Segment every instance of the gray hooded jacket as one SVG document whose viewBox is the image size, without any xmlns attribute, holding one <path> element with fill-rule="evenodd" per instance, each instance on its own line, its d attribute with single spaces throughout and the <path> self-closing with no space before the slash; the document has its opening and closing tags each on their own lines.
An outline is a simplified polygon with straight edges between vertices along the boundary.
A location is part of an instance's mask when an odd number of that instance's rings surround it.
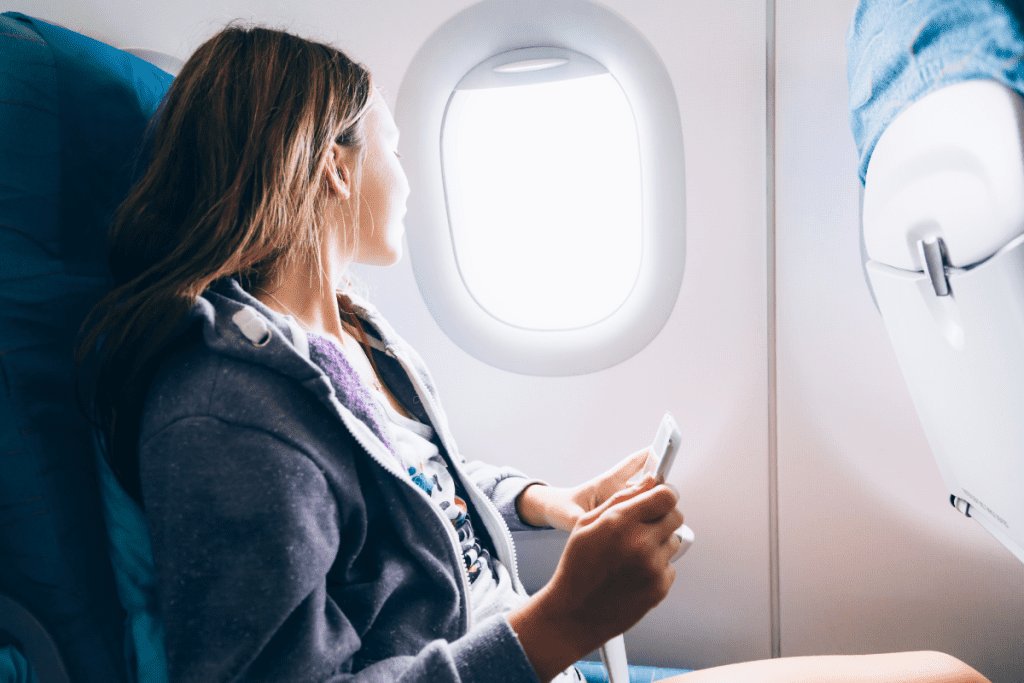
<svg viewBox="0 0 1024 683">
<path fill-rule="evenodd" d="M 400 469 L 390 451 L 382 417 L 351 366 L 335 384 L 311 361 L 305 334 L 290 319 L 276 314 L 244 291 L 235 280 L 225 279 L 212 286 L 192 308 L 187 342 L 160 365 L 148 396 L 141 424 L 139 462 L 145 513 L 153 546 L 170 681 L 432 682 L 538 681 L 526 655 L 504 615 L 472 624 L 467 578 L 455 530 L 437 507 Z M 352 300 L 369 333 L 381 339 L 387 352 L 374 351 L 376 363 L 394 395 L 417 417 L 432 424 L 451 471 L 466 489 L 479 536 L 490 542 L 521 591 L 510 529 L 530 529 L 516 516 L 514 500 L 531 481 L 513 469 L 465 462 L 459 454 L 424 363 L 367 302 Z"/>
</svg>

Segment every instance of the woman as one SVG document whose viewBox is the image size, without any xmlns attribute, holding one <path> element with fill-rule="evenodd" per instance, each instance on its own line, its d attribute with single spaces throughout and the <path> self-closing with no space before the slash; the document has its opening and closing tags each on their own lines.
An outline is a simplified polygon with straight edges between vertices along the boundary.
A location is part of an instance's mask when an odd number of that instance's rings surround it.
<svg viewBox="0 0 1024 683">
<path fill-rule="evenodd" d="M 153 545 L 170 680 L 544 681 L 576 679 L 571 663 L 632 625 L 665 596 L 675 575 L 669 560 L 678 547 L 676 494 L 649 479 L 627 486 L 646 454 L 630 455 L 613 470 L 573 490 L 547 487 L 513 470 L 462 461 L 423 363 L 370 305 L 352 292 L 345 274 L 350 262 L 390 265 L 400 257 L 401 223 L 408 187 L 397 156 L 398 130 L 366 71 L 332 48 L 267 29 L 229 27 L 199 48 L 171 87 L 158 118 L 148 171 L 121 207 L 109 246 L 116 286 L 91 315 L 78 358 L 100 344 L 94 406 L 120 483 L 144 506 Z M 530 598 L 521 587 L 509 529 L 551 526 L 572 532 L 552 582 Z M 942 673 L 961 666 L 942 659 Z"/>
</svg>

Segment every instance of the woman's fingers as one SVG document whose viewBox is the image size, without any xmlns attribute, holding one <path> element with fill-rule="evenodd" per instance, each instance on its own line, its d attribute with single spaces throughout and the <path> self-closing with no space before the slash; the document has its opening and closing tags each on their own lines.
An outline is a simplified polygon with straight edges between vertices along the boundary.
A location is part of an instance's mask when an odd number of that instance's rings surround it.
<svg viewBox="0 0 1024 683">
<path fill-rule="evenodd" d="M 651 452 L 650 446 L 636 452 L 628 456 L 617 465 L 605 475 L 610 479 L 616 481 L 621 486 L 633 476 L 642 470 Z"/>
<path fill-rule="evenodd" d="M 638 510 L 633 512 L 645 513 L 633 517 L 632 522 L 623 517 L 624 521 L 635 529 L 647 541 L 642 541 L 656 564 L 667 564 L 681 546 L 682 538 L 676 533 L 684 522 L 684 517 L 674 506 L 660 516 L 653 519 L 644 520 L 643 518 L 658 513 L 658 508 L 650 507 L 651 503 L 647 503 L 638 506 Z M 655 498 L 654 503 L 662 502 Z M 651 491 L 655 496 L 660 493 Z"/>
<path fill-rule="evenodd" d="M 669 513 L 655 523 L 667 534 L 673 533 L 681 527 L 685 520 L 684 515 L 674 506 Z"/>
<path fill-rule="evenodd" d="M 630 538 L 629 545 L 631 552 L 639 551 L 648 556 L 654 565 L 666 565 L 678 549 L 679 541 L 674 532 L 682 526 L 684 519 L 682 513 L 676 509 L 677 495 L 665 485 L 654 485 L 651 477 L 635 486 L 620 492 L 593 513 L 593 518 L 581 519 L 580 531 L 589 524 L 598 523 L 586 530 Z"/>
<path fill-rule="evenodd" d="M 658 559 L 671 563 L 676 556 L 682 546 L 683 542 L 682 536 L 677 532 L 684 522 L 681 514 L 678 515 L 678 524 L 675 517 L 667 522 L 660 531 L 667 534 L 664 538 L 658 550 Z"/>
<path fill-rule="evenodd" d="M 675 507 L 677 495 L 662 484 L 635 495 L 617 504 L 620 521 L 627 527 L 639 534 L 638 541 L 646 548 L 655 564 L 667 565 L 679 549 L 682 540 L 675 532 L 684 524 L 684 515 Z"/>
<path fill-rule="evenodd" d="M 577 523 L 577 528 L 586 527 L 603 518 L 606 522 L 636 531 L 642 529 L 643 534 L 651 538 L 651 550 L 657 548 L 677 529 L 683 524 L 683 516 L 675 507 L 678 499 L 676 494 L 666 485 L 656 485 L 652 475 L 648 475 L 638 483 L 618 492 L 603 504 L 588 513 L 581 515 Z"/>
<path fill-rule="evenodd" d="M 657 485 L 652 487 L 649 485 L 625 499 L 620 501 L 614 506 L 621 508 L 621 514 L 628 515 L 639 522 L 653 522 L 660 520 L 674 510 L 678 499 L 671 489 L 664 485 Z M 649 479 L 653 482 L 653 475 Z M 646 483 L 648 478 L 644 478 Z"/>
<path fill-rule="evenodd" d="M 602 641 L 630 627 L 667 595 L 675 576 L 675 570 L 668 561 L 681 545 L 674 533 L 682 524 L 683 516 L 675 507 L 678 497 L 667 485 L 656 485 L 653 475 L 648 475 L 636 484 L 616 492 L 599 506 L 581 516 L 572 532 L 552 581 L 549 598 L 576 628 L 594 636 L 597 623 Z"/>
<path fill-rule="evenodd" d="M 585 483 L 575 490 L 575 495 L 580 506 L 585 510 L 590 511 L 604 504 L 615 494 L 632 484 L 631 479 L 643 471 L 650 449 L 646 448 L 631 454 L 607 471 Z"/>
<path fill-rule="evenodd" d="M 598 476 L 573 489 L 571 495 L 575 503 L 584 511 L 592 511 L 604 505 L 617 494 L 641 482 L 644 477 L 646 466 L 651 455 L 651 448 L 647 447 L 633 453 L 622 460 L 610 469 Z"/>
<path fill-rule="evenodd" d="M 662 549 L 669 558 L 673 557 L 682 545 L 682 539 L 680 535 L 674 532 L 669 535 L 669 537 L 662 545 Z"/>
<path fill-rule="evenodd" d="M 635 483 L 612 494 L 605 500 L 585 514 L 581 516 L 578 521 L 578 525 L 587 525 L 597 519 L 609 509 L 634 497 L 655 486 L 655 481 L 653 475 L 650 475 Z"/>
</svg>

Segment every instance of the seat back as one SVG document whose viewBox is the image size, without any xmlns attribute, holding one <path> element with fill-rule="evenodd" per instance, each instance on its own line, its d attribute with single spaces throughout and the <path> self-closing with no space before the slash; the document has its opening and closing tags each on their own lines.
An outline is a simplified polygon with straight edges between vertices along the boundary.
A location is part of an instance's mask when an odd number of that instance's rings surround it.
<svg viewBox="0 0 1024 683">
<path fill-rule="evenodd" d="M 977 521 L 1024 563 L 1024 306 L 1024 101 L 1018 93 L 994 81 L 974 80 L 942 88 L 911 104 L 886 128 L 870 158 L 864 189 L 863 224 L 869 279 L 921 422 L 955 507 Z"/>
<path fill-rule="evenodd" d="M 72 349 L 81 321 L 110 285 L 105 256 L 106 232 L 113 214 L 135 176 L 146 126 L 172 77 L 140 59 L 70 31 L 15 13 L 0 14 L 0 456 L 0 590 L 28 609 L 57 642 L 71 680 L 77 683 L 108 683 L 125 680 L 124 623 L 107 552 L 89 424 L 79 412 L 72 390 Z"/>
</svg>

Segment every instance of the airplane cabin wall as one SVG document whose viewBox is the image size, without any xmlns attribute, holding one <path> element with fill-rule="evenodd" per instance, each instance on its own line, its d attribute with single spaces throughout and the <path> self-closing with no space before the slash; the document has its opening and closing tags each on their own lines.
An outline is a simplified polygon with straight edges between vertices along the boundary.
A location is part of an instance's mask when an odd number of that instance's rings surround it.
<svg viewBox="0 0 1024 683">
<path fill-rule="evenodd" d="M 681 490 L 681 507 L 698 538 L 677 566 L 678 577 L 668 598 L 626 635 L 631 662 L 697 668 L 772 656 L 770 511 L 771 452 L 778 453 L 779 630 L 774 636 L 783 655 L 938 649 L 953 653 L 998 683 L 1009 683 L 1022 668 L 1024 567 L 975 524 L 952 509 L 860 270 L 856 157 L 846 118 L 845 34 L 854 0 L 776 0 L 774 219 L 769 215 L 767 4 L 758 0 L 610 1 L 603 3 L 635 26 L 655 48 L 671 75 L 679 104 L 686 156 L 687 238 L 686 270 L 676 307 L 661 333 L 638 355 L 605 371 L 577 377 L 530 377 L 497 370 L 464 353 L 437 327 L 416 287 L 408 257 L 389 269 L 358 267 L 376 303 L 431 367 L 463 455 L 511 465 L 559 486 L 577 484 L 648 444 L 665 409 L 677 416 L 685 441 L 670 481 Z M 184 57 L 231 18 L 249 19 L 332 42 L 369 67 L 391 107 L 412 55 L 438 26 L 472 3 L 468 0 L 255 1 L 8 0 L 5 7 L 57 22 L 117 46 L 139 45 Z M 539 588 L 556 565 L 564 534 L 517 535 L 521 569 L 528 587 Z M 777 440 L 772 444 L 771 411 L 777 414 Z M 775 357 L 768 350 L 771 330 L 776 333 Z"/>
<path fill-rule="evenodd" d="M 858 158 L 848 123 L 845 36 L 857 0 L 777 0 L 776 201 L 777 392 L 782 653 L 789 655 L 933 649 L 956 655 L 995 682 L 1021 681 L 1024 669 L 1024 566 L 989 534 L 954 509 L 920 425 L 881 318 L 874 305 L 863 274 L 860 254 Z"/>
</svg>

